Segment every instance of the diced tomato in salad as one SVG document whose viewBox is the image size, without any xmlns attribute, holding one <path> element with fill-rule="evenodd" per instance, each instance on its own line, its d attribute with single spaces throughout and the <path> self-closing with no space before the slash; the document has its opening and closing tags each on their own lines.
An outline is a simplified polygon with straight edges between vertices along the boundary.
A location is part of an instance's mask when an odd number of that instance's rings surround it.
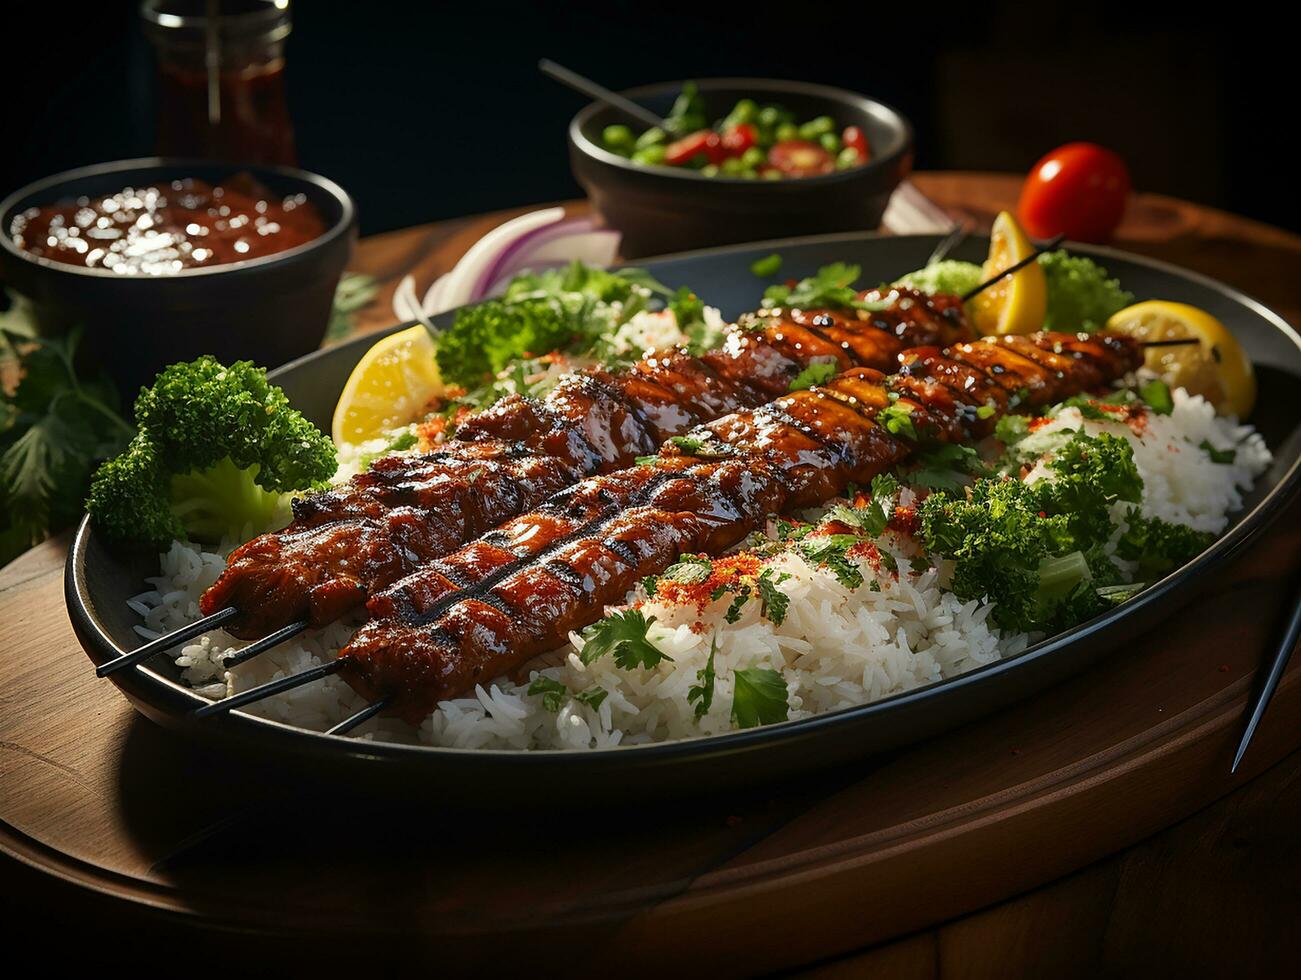
<svg viewBox="0 0 1301 980">
<path fill-rule="evenodd" d="M 800 177 L 813 176 L 831 173 L 835 171 L 835 160 L 824 148 L 817 144 L 802 140 L 789 140 L 775 144 L 769 152 L 769 163 L 787 177 Z"/>
</svg>

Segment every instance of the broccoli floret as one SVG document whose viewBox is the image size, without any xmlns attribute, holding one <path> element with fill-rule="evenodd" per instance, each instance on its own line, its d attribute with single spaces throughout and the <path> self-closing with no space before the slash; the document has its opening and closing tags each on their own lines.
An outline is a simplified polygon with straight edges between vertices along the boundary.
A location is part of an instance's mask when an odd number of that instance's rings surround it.
<svg viewBox="0 0 1301 980">
<path fill-rule="evenodd" d="M 1012 479 L 979 479 L 964 498 L 944 493 L 931 494 L 920 507 L 921 538 L 927 550 L 955 561 L 949 588 L 963 600 L 988 598 L 994 602 L 993 618 L 1001 627 L 1021 631 L 1066 629 L 1093 616 L 1106 607 L 1096 588 L 1121 582 L 1121 573 L 1104 548 L 1115 527 L 1110 512 L 1116 500 L 1138 500 L 1143 487 L 1126 440 L 1108 434 L 1092 437 L 1079 434 L 1065 445 L 1051 464 L 1056 478 L 1028 484 Z"/>
<path fill-rule="evenodd" d="M 184 527 L 171 509 L 169 498 L 169 479 L 147 437 L 141 433 L 136 436 L 125 451 L 101 465 L 94 475 L 86 508 L 94 518 L 98 527 L 110 537 L 122 543 L 137 542 L 162 549 L 171 541 L 186 536 Z"/>
<path fill-rule="evenodd" d="M 1138 562 L 1139 576 L 1150 581 L 1161 577 L 1191 560 L 1207 548 L 1214 538 L 1212 534 L 1158 518 L 1144 518 L 1136 508 L 1130 508 L 1126 518 L 1126 529 L 1117 543 L 1117 555 L 1125 560 Z"/>
<path fill-rule="evenodd" d="M 1072 331 L 1082 330 L 1091 332 L 1102 328 L 1110 316 L 1133 303 L 1134 295 L 1122 289 L 1117 280 L 1109 278 L 1106 270 L 1087 257 L 1071 255 L 1062 249 L 1041 255 L 1038 260 L 1045 273 L 1047 284 L 1047 310 L 1044 323 L 1044 329 Z"/>
<path fill-rule="evenodd" d="M 479 385 L 513 361 L 528 354 L 538 356 L 567 346 L 574 337 L 577 325 L 559 299 L 533 298 L 516 301 L 490 300 L 458 311 L 451 327 L 438 336 L 436 357 L 441 375 L 447 381 L 469 388 Z"/>
<path fill-rule="evenodd" d="M 179 536 L 207 542 L 267 523 L 280 504 L 283 493 L 318 486 L 334 474 L 337 464 L 334 444 L 289 404 L 284 392 L 267 381 L 265 371 L 245 361 L 226 367 L 208 355 L 191 362 L 169 366 L 137 399 L 134 412 L 139 433 L 123 454 L 107 463 L 95 474 L 86 508 L 113 538 L 160 546 Z"/>
<path fill-rule="evenodd" d="M 963 295 L 982 282 L 982 267 L 978 264 L 954 260 L 944 260 L 903 276 L 895 283 L 918 289 L 928 293 L 945 293 Z"/>
<path fill-rule="evenodd" d="M 1066 517 L 1060 515 L 1040 517 L 1033 490 L 1018 480 L 979 479 L 966 499 L 956 499 L 943 493 L 931 494 L 920 507 L 920 533 L 927 550 L 954 560 L 955 564 L 949 588 L 962 600 L 989 598 L 994 602 L 993 616 L 1001 627 L 1018 630 L 1040 629 L 1042 622 L 1039 567 L 1042 561 L 1065 549 L 1063 544 L 1071 540 Z"/>
<path fill-rule="evenodd" d="M 1079 432 L 1059 450 L 1049 466 L 1056 479 L 1037 481 L 1033 486 L 1041 510 L 1051 514 L 1064 515 L 1077 545 L 1087 548 L 1090 542 L 1105 541 L 1112 531 L 1111 506 L 1118 500 L 1134 502 L 1141 500 L 1143 483 L 1133 459 L 1132 447 L 1125 439 L 1108 433 L 1090 436 Z"/>
</svg>

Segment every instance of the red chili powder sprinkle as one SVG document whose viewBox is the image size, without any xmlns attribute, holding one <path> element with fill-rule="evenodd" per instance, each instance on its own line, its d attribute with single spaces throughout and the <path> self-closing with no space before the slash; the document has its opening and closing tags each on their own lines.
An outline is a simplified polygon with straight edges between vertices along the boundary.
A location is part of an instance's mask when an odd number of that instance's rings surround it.
<svg viewBox="0 0 1301 980">
<path fill-rule="evenodd" d="M 1053 420 L 1045 416 L 1039 416 L 1030 419 L 1027 427 L 1029 431 L 1033 432 L 1051 423 Z"/>
<path fill-rule="evenodd" d="M 904 535 L 915 536 L 918 524 L 918 517 L 915 508 L 906 506 L 896 506 L 892 515 L 887 524 L 888 528 Z"/>
<path fill-rule="evenodd" d="M 751 552 L 744 552 L 713 560 L 711 573 L 707 579 L 693 584 L 678 582 L 662 578 L 658 580 L 654 600 L 668 605 L 695 606 L 700 613 L 710 604 L 714 592 L 723 586 L 737 584 L 744 579 L 757 578 L 763 567 L 762 558 Z"/>
</svg>

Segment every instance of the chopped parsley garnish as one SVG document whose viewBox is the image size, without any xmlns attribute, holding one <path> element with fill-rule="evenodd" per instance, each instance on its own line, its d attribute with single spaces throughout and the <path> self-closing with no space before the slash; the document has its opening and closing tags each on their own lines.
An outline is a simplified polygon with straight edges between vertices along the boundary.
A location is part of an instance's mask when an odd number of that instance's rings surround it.
<svg viewBox="0 0 1301 980">
<path fill-rule="evenodd" d="M 1222 450 L 1215 447 L 1207 440 L 1203 440 L 1199 448 L 1203 449 L 1214 464 L 1227 465 L 1232 464 L 1236 458 L 1236 450 L 1232 449 Z"/>
<path fill-rule="evenodd" d="M 700 438 L 687 436 L 674 436 L 665 441 L 665 445 L 671 446 L 677 449 L 684 454 L 693 455 L 697 454 L 704 445 L 704 441 Z"/>
<path fill-rule="evenodd" d="M 659 650 L 647 637 L 648 629 L 655 621 L 655 617 L 646 618 L 640 610 L 633 609 L 615 613 L 589 627 L 584 633 L 586 642 L 580 654 L 581 661 L 586 665 L 590 665 L 608 653 L 612 653 L 616 664 L 620 669 L 629 670 L 639 666 L 646 668 L 654 667 L 662 660 L 672 661 L 671 657 Z"/>
<path fill-rule="evenodd" d="M 857 589 L 863 584 L 864 578 L 860 569 L 848 556 L 848 550 L 863 541 L 856 535 L 841 535 L 829 535 L 806 539 L 801 546 L 801 550 L 806 560 L 815 565 L 823 566 L 833 573 L 839 582 L 849 590 Z"/>
<path fill-rule="evenodd" d="M 751 596 L 752 591 L 749 585 L 742 585 L 735 595 L 725 614 L 725 619 L 727 623 L 732 624 L 736 623 L 739 619 L 744 606 Z"/>
<path fill-rule="evenodd" d="M 552 713 L 558 713 L 563 706 L 565 700 L 569 698 L 597 709 L 608 695 L 607 691 L 597 685 L 573 695 L 563 683 L 540 674 L 532 681 L 526 693 L 533 696 L 541 695 L 544 709 Z"/>
<path fill-rule="evenodd" d="M 858 299 L 858 292 L 852 287 L 861 274 L 861 267 L 838 262 L 822 267 L 812 276 L 799 281 L 794 287 L 784 284 L 771 286 L 765 291 L 762 305 L 766 308 L 782 306 L 802 308 L 852 308 L 877 311 L 886 307 L 886 303 L 870 303 Z"/>
<path fill-rule="evenodd" d="M 1028 436 L 1030 431 L 1028 419 L 1024 416 L 1008 414 L 1000 418 L 996 424 L 994 434 L 996 438 L 1010 448 Z"/>
<path fill-rule="evenodd" d="M 569 696 L 569 691 L 563 683 L 540 674 L 532 681 L 526 693 L 532 696 L 542 695 L 543 706 L 548 712 L 558 713 L 563 705 L 563 700 Z"/>
<path fill-rule="evenodd" d="M 686 560 L 681 560 L 668 568 L 659 579 L 688 585 L 700 584 L 707 580 L 712 573 L 712 564 L 706 560 L 701 562 L 693 557 Z"/>
<path fill-rule="evenodd" d="M 763 604 L 762 612 L 774 625 L 781 625 L 785 618 L 789 604 L 789 597 L 777 588 L 778 584 L 789 578 L 789 574 L 783 573 L 775 579 L 772 568 L 766 568 L 756 582 L 756 587 Z"/>
<path fill-rule="evenodd" d="M 598 709 L 608 695 L 608 691 L 598 686 L 594 686 L 574 695 L 574 699 L 594 709 Z"/>
<path fill-rule="evenodd" d="M 906 478 L 910 484 L 934 490 L 957 492 L 965 485 L 967 477 L 988 475 L 988 468 L 974 448 L 963 444 L 947 443 L 913 454 L 918 466 L 909 472 Z"/>
<path fill-rule="evenodd" d="M 734 689 L 731 719 L 736 728 L 746 728 L 786 721 L 789 713 L 786 684 L 781 674 L 770 668 L 747 668 L 733 670 Z"/>
<path fill-rule="evenodd" d="M 912 407 L 902 402 L 896 401 L 881 410 L 876 414 L 876 422 L 892 435 L 904 437 L 914 442 L 918 441 L 919 437 L 912 418 Z"/>
<path fill-rule="evenodd" d="M 751 265 L 751 271 L 756 277 L 767 278 L 774 276 L 780 271 L 783 259 L 778 253 L 773 253 L 754 261 Z"/>
<path fill-rule="evenodd" d="M 1168 415 L 1173 411 L 1173 401 L 1169 387 L 1166 382 L 1156 379 L 1140 385 L 1138 392 L 1139 396 L 1155 414 Z"/>
<path fill-rule="evenodd" d="M 838 371 L 838 365 L 835 360 L 828 361 L 816 361 L 812 362 L 791 380 L 788 391 L 806 390 L 815 386 L 823 384 L 836 375 Z"/>
<path fill-rule="evenodd" d="M 688 703 L 694 706 L 695 721 L 702 719 L 712 706 L 715 686 L 715 657 L 717 650 L 717 634 L 711 640 L 710 652 L 705 667 L 697 672 L 697 679 L 699 683 L 690 687 L 687 696 Z"/>
</svg>

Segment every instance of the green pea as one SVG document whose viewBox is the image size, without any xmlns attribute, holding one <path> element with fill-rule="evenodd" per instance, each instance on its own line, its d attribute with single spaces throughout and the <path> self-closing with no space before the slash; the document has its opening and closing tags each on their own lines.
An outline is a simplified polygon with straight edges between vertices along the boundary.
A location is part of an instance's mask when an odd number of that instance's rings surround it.
<svg viewBox="0 0 1301 980">
<path fill-rule="evenodd" d="M 624 125 L 618 124 L 605 127 L 602 133 L 602 141 L 606 149 L 625 156 L 631 155 L 634 147 L 635 139 L 630 128 Z"/>
<path fill-rule="evenodd" d="M 741 159 L 734 157 L 730 157 L 723 160 L 721 166 L 721 171 L 724 175 L 731 176 L 738 176 L 745 167 Z"/>
<path fill-rule="evenodd" d="M 714 177 L 719 175 L 720 169 L 717 165 L 709 164 L 700 168 L 700 175 L 708 177 Z"/>
<path fill-rule="evenodd" d="M 758 107 L 755 101 L 747 98 L 739 100 L 723 121 L 722 128 L 726 129 L 743 123 L 752 122 L 758 113 Z"/>
<path fill-rule="evenodd" d="M 839 152 L 836 161 L 836 167 L 841 170 L 850 168 L 859 165 L 861 160 L 858 150 L 853 147 L 846 147 Z"/>
<path fill-rule="evenodd" d="M 841 143 L 839 137 L 833 132 L 822 134 L 819 138 L 819 142 L 824 150 L 833 155 L 838 154 L 841 149 Z"/>
<path fill-rule="evenodd" d="M 633 162 L 648 165 L 662 165 L 665 161 L 667 150 L 664 145 L 653 145 L 644 148 L 635 150 L 632 156 Z"/>
<path fill-rule="evenodd" d="M 800 138 L 811 141 L 819 139 L 825 133 L 833 132 L 835 128 L 835 121 L 830 116 L 819 116 L 805 123 L 799 127 Z"/>
<path fill-rule="evenodd" d="M 777 127 L 782 123 L 781 114 L 779 107 L 769 105 L 760 109 L 757 116 L 757 120 L 760 126 L 771 127 Z"/>
<path fill-rule="evenodd" d="M 759 176 L 757 170 L 750 168 L 746 168 L 741 170 L 738 176 L 744 179 L 758 179 Z"/>
<path fill-rule="evenodd" d="M 800 138 L 800 132 L 799 128 L 793 124 L 787 123 L 777 127 L 775 135 L 778 142 L 793 140 Z"/>
<path fill-rule="evenodd" d="M 755 169 L 763 165 L 767 158 L 763 150 L 756 146 L 752 146 L 743 152 L 740 161 L 746 168 Z"/>
<path fill-rule="evenodd" d="M 762 179 L 769 180 L 780 180 L 783 176 L 779 170 L 773 168 L 763 171 L 760 175 Z"/>
<path fill-rule="evenodd" d="M 667 134 L 661 129 L 657 127 L 652 127 L 638 136 L 635 142 L 635 150 L 642 150 L 665 143 L 667 139 Z"/>
</svg>

